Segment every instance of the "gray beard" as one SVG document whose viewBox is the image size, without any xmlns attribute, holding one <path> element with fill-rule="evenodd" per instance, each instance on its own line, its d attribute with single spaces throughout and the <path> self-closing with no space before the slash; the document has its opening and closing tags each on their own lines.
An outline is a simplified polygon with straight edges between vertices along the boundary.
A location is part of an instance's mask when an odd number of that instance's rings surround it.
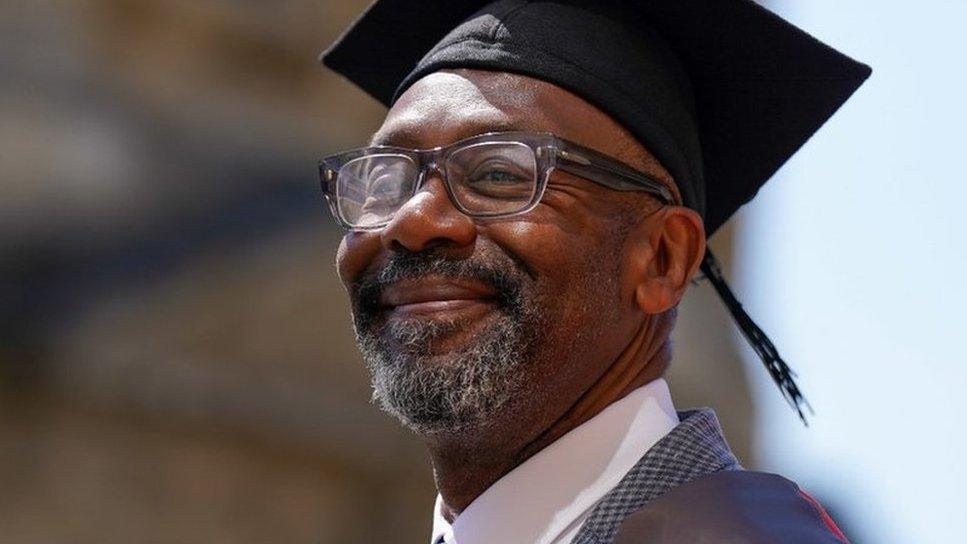
<svg viewBox="0 0 967 544">
<path fill-rule="evenodd" d="M 432 253 L 399 253 L 373 278 L 360 281 L 353 290 L 355 332 L 362 356 L 372 375 L 373 401 L 412 430 L 421 434 L 456 433 L 477 429 L 494 420 L 500 410 L 525 390 L 529 364 L 540 335 L 543 312 L 528 293 L 526 276 L 521 268 L 502 255 L 476 261 L 453 261 Z M 485 318 L 489 322 L 477 332 L 468 336 L 464 345 L 450 352 L 433 354 L 431 347 L 436 342 L 470 324 L 465 322 L 449 322 L 436 319 L 403 319 L 379 320 L 378 296 L 384 287 L 404 278 L 419 277 L 426 274 L 436 274 L 448 277 L 476 278 L 494 287 L 498 294 L 493 311 Z"/>
<path fill-rule="evenodd" d="M 461 328 L 461 323 L 415 320 L 399 321 L 384 326 L 381 331 L 357 331 L 357 340 L 364 360 L 372 375 L 373 401 L 385 411 L 399 419 L 404 425 L 419 434 L 458 433 L 478 428 L 491 421 L 508 402 L 523 391 L 526 372 L 522 371 L 531 349 L 533 336 L 526 333 L 533 328 L 498 309 L 493 324 L 473 337 L 468 344 L 450 353 L 431 355 L 427 347 L 433 342 Z"/>
</svg>

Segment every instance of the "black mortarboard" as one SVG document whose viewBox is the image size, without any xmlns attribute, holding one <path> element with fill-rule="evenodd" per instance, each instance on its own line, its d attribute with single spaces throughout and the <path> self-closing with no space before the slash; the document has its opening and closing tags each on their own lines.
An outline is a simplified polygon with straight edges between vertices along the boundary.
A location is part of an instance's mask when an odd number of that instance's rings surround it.
<svg viewBox="0 0 967 544">
<path fill-rule="evenodd" d="M 524 0 L 376 0 L 320 59 L 388 107 L 410 85 L 424 75 L 445 68 L 470 67 L 525 74 L 557 84 L 599 107 L 628 129 L 672 174 L 687 206 L 703 214 L 708 235 L 714 233 L 824 123 L 870 74 L 870 68 L 843 55 L 749 0 L 528 1 Z M 701 267 L 784 393 L 797 410 L 803 400 L 789 370 L 772 345 L 734 298 L 710 253 Z"/>
</svg>

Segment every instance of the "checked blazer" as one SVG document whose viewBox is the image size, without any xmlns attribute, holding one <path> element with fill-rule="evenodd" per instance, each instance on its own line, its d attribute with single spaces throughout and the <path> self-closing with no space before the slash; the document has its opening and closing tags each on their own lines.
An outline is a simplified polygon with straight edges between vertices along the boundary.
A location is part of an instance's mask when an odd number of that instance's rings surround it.
<svg viewBox="0 0 967 544">
<path fill-rule="evenodd" d="M 675 488 L 704 475 L 722 471 L 733 471 L 743 469 L 727 444 L 716 416 L 710 408 L 679 412 L 680 424 L 651 448 L 625 476 L 614 489 L 604 496 L 594 508 L 571 544 L 607 544 L 613 542 L 622 522 L 649 502 Z"/>
</svg>

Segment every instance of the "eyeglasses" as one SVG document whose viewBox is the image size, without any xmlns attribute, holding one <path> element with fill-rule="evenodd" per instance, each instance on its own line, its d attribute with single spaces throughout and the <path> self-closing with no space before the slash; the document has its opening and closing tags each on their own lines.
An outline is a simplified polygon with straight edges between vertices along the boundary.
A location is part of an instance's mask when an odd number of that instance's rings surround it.
<svg viewBox="0 0 967 544">
<path fill-rule="evenodd" d="M 390 146 L 366 147 L 329 156 L 320 161 L 319 168 L 322 190 L 338 223 L 348 230 L 375 230 L 388 224 L 409 199 L 416 195 L 431 169 L 440 174 L 450 200 L 459 211 L 473 218 L 501 218 L 523 214 L 535 208 L 542 198 L 552 170 L 559 169 L 617 191 L 642 191 L 650 193 L 666 204 L 675 203 L 674 195 L 666 185 L 654 178 L 606 155 L 548 133 L 514 132 L 494 132 L 471 137 L 446 146 L 423 150 L 408 149 Z"/>
</svg>

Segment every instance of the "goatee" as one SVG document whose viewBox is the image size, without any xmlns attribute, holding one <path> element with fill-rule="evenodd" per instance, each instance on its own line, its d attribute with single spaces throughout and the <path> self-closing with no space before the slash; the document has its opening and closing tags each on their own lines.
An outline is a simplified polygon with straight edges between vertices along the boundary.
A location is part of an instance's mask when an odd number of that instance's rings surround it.
<svg viewBox="0 0 967 544">
<path fill-rule="evenodd" d="M 525 392 L 526 367 L 541 330 L 541 315 L 529 289 L 530 279 L 520 265 L 505 255 L 495 255 L 484 258 L 456 260 L 435 252 L 398 251 L 377 273 L 361 280 L 351 288 L 355 332 L 362 356 L 371 373 L 374 402 L 415 432 L 425 434 L 466 432 L 487 425 L 514 397 Z M 497 295 L 491 310 L 480 324 L 429 318 L 387 318 L 378 301 L 383 290 L 398 281 L 415 279 L 430 275 L 458 280 L 472 280 L 491 287 Z M 434 352 L 433 345 L 471 325 L 476 325 L 474 333 L 458 347 L 442 353 Z"/>
</svg>

